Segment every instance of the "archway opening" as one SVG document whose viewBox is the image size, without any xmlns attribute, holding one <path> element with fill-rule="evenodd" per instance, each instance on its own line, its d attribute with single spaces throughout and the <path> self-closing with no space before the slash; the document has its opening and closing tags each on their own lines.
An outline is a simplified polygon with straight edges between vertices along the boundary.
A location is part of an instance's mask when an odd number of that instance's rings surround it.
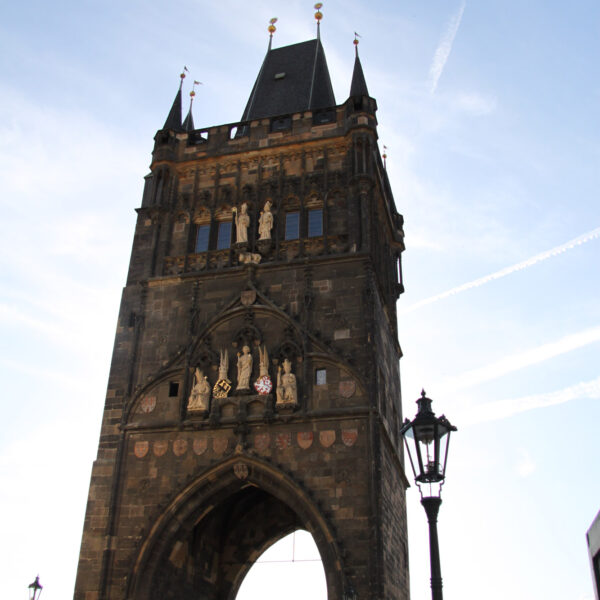
<svg viewBox="0 0 600 600">
<path fill-rule="evenodd" d="M 310 533 L 304 530 L 299 529 L 286 536 L 267 549 L 255 562 L 243 580 L 235 600 L 254 600 L 259 597 L 263 600 L 280 600 L 282 596 L 289 600 L 304 600 L 309 597 L 313 600 L 327 600 L 327 589 L 325 573 L 318 549 Z"/>
<path fill-rule="evenodd" d="M 226 461 L 189 485 L 163 513 L 153 526 L 131 574 L 128 597 L 139 600 L 242 600 L 255 577 L 251 576 L 245 584 L 242 596 L 238 594 L 247 574 L 260 559 L 257 575 L 268 565 L 280 565 L 279 572 L 284 571 L 286 563 L 295 574 L 286 576 L 282 586 L 271 583 L 262 585 L 260 597 L 266 599 L 265 590 L 276 590 L 278 598 L 308 597 L 323 600 L 341 597 L 344 589 L 342 578 L 343 567 L 333 536 L 326 522 L 303 490 L 278 471 L 253 459 Z M 301 596 L 291 596 L 292 591 L 305 583 L 312 583 L 318 590 L 303 592 Z M 277 543 L 300 530 L 282 545 Z M 319 575 L 302 573 L 311 570 Z M 248 597 L 257 598 L 252 592 Z M 318 591 L 319 583 L 324 591 Z"/>
</svg>

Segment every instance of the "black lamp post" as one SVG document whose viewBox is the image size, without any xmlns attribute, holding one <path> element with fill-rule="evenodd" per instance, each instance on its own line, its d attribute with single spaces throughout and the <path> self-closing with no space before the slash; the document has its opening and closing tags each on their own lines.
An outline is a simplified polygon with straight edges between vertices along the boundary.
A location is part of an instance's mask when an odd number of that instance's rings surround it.
<svg viewBox="0 0 600 600">
<path fill-rule="evenodd" d="M 431 399 L 427 398 L 424 389 L 417 401 L 418 411 L 413 421 L 406 420 L 400 431 L 404 438 L 415 480 L 421 495 L 421 502 L 426 512 L 429 525 L 431 575 L 432 600 L 442 600 L 442 581 L 437 530 L 437 517 L 441 501 L 441 488 L 444 482 L 450 435 L 451 431 L 456 431 L 456 427 L 451 424 L 443 414 L 437 418 L 431 408 Z M 408 438 L 413 438 L 414 446 L 408 442 Z M 427 493 L 423 494 L 423 486 Z"/>
<path fill-rule="evenodd" d="M 29 600 L 38 600 L 41 594 L 43 586 L 39 582 L 39 576 L 36 576 L 35 581 L 28 586 L 29 592 Z"/>
</svg>

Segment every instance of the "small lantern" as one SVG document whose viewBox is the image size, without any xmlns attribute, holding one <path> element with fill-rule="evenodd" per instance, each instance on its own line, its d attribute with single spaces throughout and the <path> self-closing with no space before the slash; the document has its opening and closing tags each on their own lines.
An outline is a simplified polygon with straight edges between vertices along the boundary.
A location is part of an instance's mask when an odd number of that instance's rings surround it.
<svg viewBox="0 0 600 600">
<path fill-rule="evenodd" d="M 451 431 L 456 431 L 456 427 L 451 424 L 444 415 L 437 418 L 431 408 L 432 400 L 426 397 L 424 389 L 417 401 L 418 411 L 413 421 L 406 420 L 400 431 L 403 436 L 416 482 L 423 498 L 422 484 L 429 485 L 429 496 L 440 496 L 442 486 L 444 482 L 450 435 Z M 410 436 L 414 441 L 414 447 L 411 452 L 411 444 L 407 441 Z M 439 484 L 436 490 L 433 486 Z"/>
<path fill-rule="evenodd" d="M 36 576 L 35 581 L 28 586 L 29 592 L 29 600 L 38 600 L 40 596 L 43 587 L 39 581 L 39 576 Z"/>
</svg>

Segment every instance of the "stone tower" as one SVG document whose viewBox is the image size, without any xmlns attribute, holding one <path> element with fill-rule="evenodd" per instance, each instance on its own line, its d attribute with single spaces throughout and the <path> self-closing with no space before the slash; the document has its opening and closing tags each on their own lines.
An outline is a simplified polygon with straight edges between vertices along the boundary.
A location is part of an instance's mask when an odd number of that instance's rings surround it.
<svg viewBox="0 0 600 600">
<path fill-rule="evenodd" d="M 398 434 L 401 415 L 396 301 L 401 291 L 402 216 L 397 212 L 377 144 L 376 102 L 369 94 L 357 51 L 348 100 L 336 105 L 322 43 L 318 39 L 268 51 L 240 122 L 195 130 L 191 111 L 182 123 L 181 85 L 164 127 L 156 134 L 152 162 L 138 215 L 127 282 L 122 297 L 97 458 L 93 467 L 75 591 L 75 600 L 234 600 L 243 578 L 258 556 L 273 543 L 299 527 L 312 533 L 324 565 L 329 599 L 409 599 L 404 464 Z"/>
</svg>

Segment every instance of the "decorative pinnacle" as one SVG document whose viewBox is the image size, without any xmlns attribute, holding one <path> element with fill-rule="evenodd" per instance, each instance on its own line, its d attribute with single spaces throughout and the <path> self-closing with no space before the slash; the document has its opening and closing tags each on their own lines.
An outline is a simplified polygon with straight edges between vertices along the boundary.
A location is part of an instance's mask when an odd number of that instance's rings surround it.
<svg viewBox="0 0 600 600">
<path fill-rule="evenodd" d="M 275 17 L 270 19 L 268 28 L 269 34 L 269 41 L 268 48 L 269 52 L 271 50 L 273 34 L 276 30 L 275 23 L 279 20 Z"/>
<path fill-rule="evenodd" d="M 196 95 L 195 90 L 195 86 L 198 85 L 202 85 L 202 82 L 201 82 L 194 80 L 192 90 L 189 95 L 190 95 L 192 102 L 195 95 Z"/>
<path fill-rule="evenodd" d="M 421 395 L 422 398 L 425 398 L 426 397 L 426 393 L 424 389 L 425 388 L 422 388 Z"/>
<path fill-rule="evenodd" d="M 357 32 L 354 32 L 354 38 L 353 43 L 355 47 L 355 52 L 357 57 L 358 55 L 358 46 L 359 42 L 358 38 L 361 37 Z"/>
<path fill-rule="evenodd" d="M 181 90 L 183 82 L 184 78 L 185 80 L 186 74 L 184 73 L 189 72 L 189 71 L 185 65 L 184 64 L 183 70 L 180 75 L 180 90 Z"/>
</svg>

